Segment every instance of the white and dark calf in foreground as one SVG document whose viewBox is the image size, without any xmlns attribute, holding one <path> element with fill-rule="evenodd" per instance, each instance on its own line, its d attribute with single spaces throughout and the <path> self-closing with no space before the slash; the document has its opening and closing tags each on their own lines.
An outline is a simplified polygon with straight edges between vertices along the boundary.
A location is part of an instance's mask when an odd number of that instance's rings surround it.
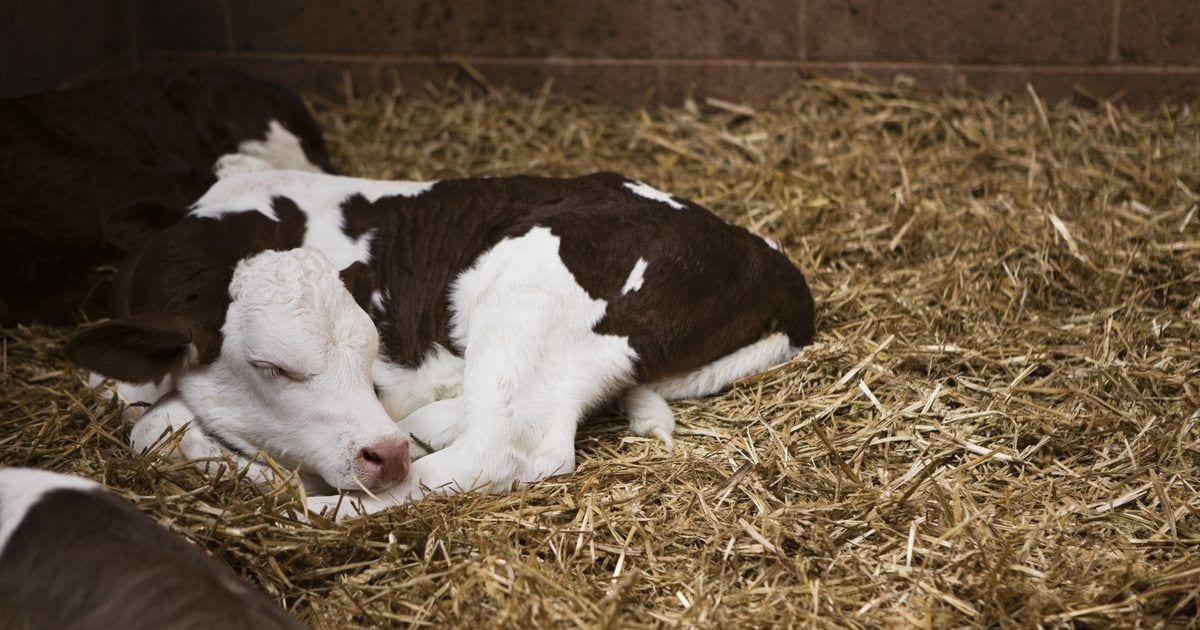
<svg viewBox="0 0 1200 630">
<path fill-rule="evenodd" d="M 240 580 L 230 569 L 156 523 L 127 502 L 105 491 L 99 484 L 80 478 L 33 469 L 0 468 L 0 626 L 7 628 L 193 628 L 254 629 L 303 627 L 257 590 Z"/>
<path fill-rule="evenodd" d="M 229 363 L 248 364 L 246 351 L 231 355 L 229 323 L 241 292 L 230 290 L 231 269 L 256 250 L 304 247 L 318 249 L 341 271 L 343 282 L 374 321 L 382 346 L 378 358 L 364 350 L 380 400 L 399 428 L 436 451 L 416 460 L 402 482 L 363 501 L 368 511 L 405 501 L 426 492 L 476 488 L 504 492 L 513 484 L 573 470 L 575 425 L 595 406 L 621 398 L 636 432 L 669 440 L 674 421 L 665 400 L 715 393 L 734 381 L 787 359 L 812 340 L 814 304 L 802 274 L 773 245 L 689 202 L 607 172 L 568 180 L 527 177 L 465 179 L 439 182 L 385 182 L 284 171 L 258 171 L 229 175 L 202 196 L 189 216 L 136 252 L 122 269 L 123 317 L 82 331 L 68 346 L 74 361 L 107 376 L 136 384 L 174 375 L 181 395 L 207 429 L 206 408 L 187 375 Z M 295 435 L 291 447 L 306 441 L 277 408 L 246 405 L 229 395 L 227 412 L 243 411 L 276 432 Z M 285 446 L 245 436 L 238 450 L 260 449 L 278 459 Z M 268 399 L 282 404 L 295 380 L 285 376 Z M 279 373 L 304 376 L 314 363 L 282 364 Z M 236 436 L 222 433 L 213 437 L 232 443 Z"/>
</svg>

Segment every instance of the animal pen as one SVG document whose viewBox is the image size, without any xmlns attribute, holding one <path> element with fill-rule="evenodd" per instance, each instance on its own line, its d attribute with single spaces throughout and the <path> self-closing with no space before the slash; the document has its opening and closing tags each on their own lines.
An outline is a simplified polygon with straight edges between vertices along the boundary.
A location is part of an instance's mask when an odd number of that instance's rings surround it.
<svg viewBox="0 0 1200 630">
<path fill-rule="evenodd" d="M 620 411 L 605 409 L 579 429 L 576 472 L 523 486 L 508 494 L 434 496 L 358 520 L 300 522 L 296 489 L 258 489 L 228 466 L 215 475 L 130 450 L 120 408 L 86 384 L 61 351 L 73 329 L 32 325 L 2 329 L 0 464 L 76 473 L 102 482 L 239 573 L 312 628 L 423 626 L 741 627 L 1188 626 L 1200 615 L 1200 105 L 1196 67 L 1164 58 L 1158 75 L 1132 63 L 1128 85 L 1159 84 L 1171 102 L 1130 104 L 1103 92 L 1121 65 L 1064 79 L 1032 65 L 1011 90 L 991 92 L 986 59 L 962 65 L 982 89 L 938 85 L 938 64 L 914 65 L 916 77 L 850 77 L 855 66 L 833 54 L 822 62 L 814 24 L 845 2 L 739 2 L 751 17 L 787 5 L 786 45 L 804 39 L 806 56 L 775 63 L 696 62 L 673 84 L 671 54 L 651 47 L 621 90 L 582 79 L 590 67 L 607 81 L 616 62 L 556 62 L 531 75 L 502 56 L 358 61 L 331 54 L 264 54 L 241 2 L 170 10 L 209 16 L 226 30 L 209 51 L 202 20 L 189 30 L 148 3 L 112 3 L 134 13 L 143 38 L 137 61 L 148 66 L 225 61 L 304 89 L 340 170 L 358 177 L 423 180 L 530 173 L 563 177 L 610 169 L 703 204 L 725 219 L 771 237 L 806 274 L 817 304 L 817 340 L 792 361 L 740 382 L 722 395 L 671 404 L 678 421 L 673 451 L 629 433 Z M 1103 47 L 1136 45 L 1142 9 L 1103 4 Z M 439 24 L 460 39 L 477 5 Z M 734 67 L 755 90 L 740 96 L 729 77 L 704 81 Z M 506 12 L 499 27 L 512 54 L 520 24 Z M 786 86 L 766 89 L 756 70 L 786 76 Z M 1161 18 L 1189 3 L 1155 2 Z M 191 36 L 201 42 L 183 53 L 169 45 Z M 884 19 L 843 28 L 886 29 Z M 686 48 L 682 34 L 663 48 Z"/>
</svg>

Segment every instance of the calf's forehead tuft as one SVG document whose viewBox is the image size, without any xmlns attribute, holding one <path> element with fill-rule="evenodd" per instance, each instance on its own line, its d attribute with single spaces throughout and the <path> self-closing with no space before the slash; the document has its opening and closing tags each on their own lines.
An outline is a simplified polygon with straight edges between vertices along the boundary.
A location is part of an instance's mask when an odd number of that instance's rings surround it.
<svg viewBox="0 0 1200 630">
<path fill-rule="evenodd" d="M 297 352 L 304 349 L 325 357 L 334 347 L 341 346 L 352 352 L 370 351 L 378 342 L 378 335 L 370 318 L 354 301 L 334 266 L 318 251 L 304 248 L 282 251 L 266 251 L 240 261 L 230 284 L 230 320 L 234 327 L 225 332 L 242 331 L 236 337 L 254 346 L 286 346 Z"/>
<path fill-rule="evenodd" d="M 337 271 L 327 259 L 317 251 L 303 248 L 282 251 L 268 250 L 242 260 L 237 265 L 229 289 L 231 300 L 246 305 L 292 304 L 299 301 L 320 303 L 328 299 L 339 299 L 343 297 L 344 289 Z"/>
</svg>

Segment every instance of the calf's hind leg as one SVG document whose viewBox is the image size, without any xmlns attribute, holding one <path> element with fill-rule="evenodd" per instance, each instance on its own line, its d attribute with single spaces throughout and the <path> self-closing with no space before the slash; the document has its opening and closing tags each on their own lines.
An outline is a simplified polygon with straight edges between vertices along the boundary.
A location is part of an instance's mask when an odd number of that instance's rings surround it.
<svg viewBox="0 0 1200 630">
<path fill-rule="evenodd" d="M 775 333 L 762 338 L 694 371 L 670 378 L 633 387 L 625 393 L 622 402 L 630 422 L 630 429 L 635 435 L 656 437 L 662 441 L 669 452 L 672 448 L 672 436 L 676 421 L 666 400 L 706 396 L 718 393 L 737 380 L 765 370 L 788 359 L 800 350 L 791 346 L 786 333 Z"/>
<path fill-rule="evenodd" d="M 622 398 L 622 404 L 630 422 L 630 430 L 636 435 L 643 437 L 655 437 L 661 441 L 668 452 L 673 448 L 672 436 L 675 425 L 674 415 L 665 399 L 650 387 L 636 386 L 627 391 Z"/>
</svg>

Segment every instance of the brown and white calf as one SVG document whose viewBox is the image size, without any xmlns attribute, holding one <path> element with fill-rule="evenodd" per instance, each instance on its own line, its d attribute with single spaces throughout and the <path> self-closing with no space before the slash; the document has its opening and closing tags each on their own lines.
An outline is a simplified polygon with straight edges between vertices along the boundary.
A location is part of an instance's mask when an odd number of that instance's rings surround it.
<svg viewBox="0 0 1200 630">
<path fill-rule="evenodd" d="M 297 96 L 278 86 L 230 70 L 195 70 L 186 72 L 142 74 L 105 80 L 79 89 L 0 100 L 0 325 L 36 320 L 58 322 L 74 321 L 81 304 L 102 313 L 104 301 L 87 297 L 97 282 L 93 266 L 116 263 L 130 244 L 143 238 L 140 229 L 158 229 L 174 222 L 215 182 L 214 165 L 221 155 L 236 153 L 262 160 L 277 168 L 328 170 L 328 157 L 317 125 Z"/>
<path fill-rule="evenodd" d="M 472 487 L 504 492 L 510 485 L 573 470 L 575 426 L 591 407 L 621 397 L 636 433 L 669 439 L 675 423 L 666 399 L 707 395 L 793 355 L 813 337 L 813 302 L 802 273 L 770 243 L 688 201 L 609 172 L 566 180 L 521 176 L 425 182 L 385 182 L 288 171 L 260 171 L 229 175 L 204 194 L 186 219 L 152 238 L 122 269 L 118 295 L 121 317 L 85 330 L 71 341 L 68 352 L 78 364 L 118 380 L 178 389 L 179 398 L 168 402 L 176 424 L 190 420 L 215 441 L 250 455 L 260 450 L 290 466 L 302 463 L 338 489 L 364 484 L 380 497 L 365 499 L 369 510 L 433 492 Z M 401 480 L 376 473 L 372 444 L 394 444 L 410 434 L 435 451 L 415 460 Z M 374 324 L 357 314 L 346 290 L 332 282 L 335 268 Z M 394 418 L 394 433 L 380 434 L 379 416 Z M 305 249 L 245 259 L 256 251 L 293 248 Z M 257 295 L 277 282 L 281 288 L 269 299 Z M 164 415 L 152 409 L 143 422 L 161 422 Z M 383 407 L 372 410 L 373 386 Z"/>
<path fill-rule="evenodd" d="M 105 491 L 99 484 L 80 478 L 32 469 L 0 467 L 0 628 L 277 628 L 298 629 L 304 627 L 224 566 L 181 538 L 167 531 L 127 502 Z"/>
</svg>

